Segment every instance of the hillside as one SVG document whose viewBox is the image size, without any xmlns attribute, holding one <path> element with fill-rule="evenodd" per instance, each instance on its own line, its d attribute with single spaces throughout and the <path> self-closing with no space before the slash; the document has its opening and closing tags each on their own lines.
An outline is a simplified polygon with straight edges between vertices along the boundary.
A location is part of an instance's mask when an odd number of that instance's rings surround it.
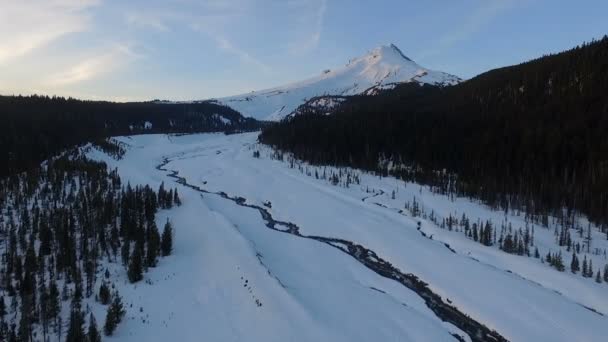
<svg viewBox="0 0 608 342">
<path fill-rule="evenodd" d="M 302 81 L 278 87 L 235 96 L 217 99 L 218 103 L 228 106 L 244 115 L 261 120 L 277 121 L 287 116 L 300 105 L 314 97 L 326 95 L 338 95 L 343 96 L 367 93 L 371 94 L 377 89 L 389 89 L 400 83 L 414 82 L 423 84 L 442 85 L 449 85 L 461 82 L 458 77 L 442 72 L 430 70 L 422 67 L 404 55 L 396 46 L 391 44 L 379 47 L 360 57 L 351 60 L 346 66 L 334 69 L 325 70 L 321 75 Z"/>
<path fill-rule="evenodd" d="M 170 340 L 337 341 L 517 341 L 540 340 L 563 341 L 602 341 L 608 332 L 608 267 L 606 256 L 608 242 L 598 226 L 579 216 L 565 224 L 564 217 L 548 216 L 546 221 L 538 222 L 520 210 L 494 210 L 478 202 L 442 193 L 440 189 L 356 169 L 312 165 L 257 142 L 258 133 L 230 134 L 215 133 L 186 135 L 151 134 L 111 138 L 103 145 L 87 145 L 43 164 L 39 170 L 0 181 L 0 235 L 3 260 L 0 277 L 0 340 L 23 340 L 80 341 L 93 325 L 106 341 Z M 116 298 L 123 304 L 117 323 L 110 319 Z M 164 248 L 168 235 L 171 248 Z"/>
<path fill-rule="evenodd" d="M 328 116 L 314 110 L 263 130 L 260 141 L 294 153 L 297 157 L 318 164 L 345 165 L 394 174 L 403 178 L 431 185 L 446 193 L 477 198 L 496 208 L 521 210 L 535 220 L 543 221 L 549 213 L 563 218 L 564 222 L 571 222 L 573 217 L 582 213 L 601 226 L 604 232 L 608 232 L 608 139 L 605 133 L 608 128 L 608 37 L 562 53 L 544 57 L 518 65 L 490 71 L 452 87 L 434 87 L 429 85 L 405 84 L 374 97 L 356 96 L 344 101 Z"/>
<path fill-rule="evenodd" d="M 245 131 L 260 128 L 259 123 L 252 119 L 244 117 L 232 109 L 212 103 L 169 103 L 155 102 L 121 103 L 94 101 L 85 101 L 55 97 L 39 96 L 0 96 L 0 178 L 26 169 L 36 167 L 40 162 L 73 146 L 115 135 L 134 134 L 233 131 Z"/>
<path fill-rule="evenodd" d="M 590 252 L 586 246 L 586 232 L 581 236 L 571 229 L 571 247 L 558 245 L 553 232 L 562 225 L 552 216 L 547 227 L 531 222 L 523 213 L 496 211 L 478 203 L 439 194 L 424 186 L 347 168 L 315 167 L 256 143 L 257 133 L 235 135 L 211 134 L 179 136 L 149 135 L 116 138 L 127 149 L 123 158 L 117 161 L 94 149 L 87 156 L 114 166 L 125 183 L 176 186 L 183 204 L 166 212 L 175 228 L 174 252 L 145 274 L 142 283 L 125 284 L 126 271 L 118 264 L 116 282 L 128 308 L 127 318 L 117 329 L 115 337 L 119 341 L 161 340 L 206 340 L 299 341 L 322 340 L 347 341 L 463 341 L 506 340 L 599 341 L 608 333 L 606 321 L 608 310 L 608 286 L 601 277 L 597 284 L 595 274 L 605 275 L 607 240 L 592 226 Z M 569 269 L 573 252 L 593 272 L 591 279 Z M 482 226 L 497 239 L 489 243 L 467 235 Z M 545 259 L 549 253 L 567 264 L 567 270 L 561 272 Z M 524 250 L 521 255 L 508 249 L 509 241 L 515 238 Z M 577 219 L 573 225 L 587 227 L 585 219 Z M 533 236 L 524 241 L 526 229 Z"/>
</svg>

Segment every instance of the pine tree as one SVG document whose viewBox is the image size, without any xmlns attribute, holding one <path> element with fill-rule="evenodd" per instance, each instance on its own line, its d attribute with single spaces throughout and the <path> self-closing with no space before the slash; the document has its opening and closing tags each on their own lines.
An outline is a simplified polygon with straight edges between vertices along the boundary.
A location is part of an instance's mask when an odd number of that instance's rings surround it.
<svg viewBox="0 0 608 342">
<path fill-rule="evenodd" d="M 86 336 L 84 330 L 84 318 L 82 313 L 79 307 L 73 307 L 71 311 L 69 324 L 67 333 L 66 338 L 66 342 L 78 342 L 85 341 Z"/>
<path fill-rule="evenodd" d="M 22 297 L 20 317 L 18 335 L 20 341 L 32 341 L 32 310 L 33 308 L 31 302 L 31 296 L 26 296 Z"/>
<path fill-rule="evenodd" d="M 575 252 L 574 251 L 572 255 L 571 268 L 571 272 L 575 274 L 580 270 L 579 262 Z"/>
<path fill-rule="evenodd" d="M 597 283 L 601 283 L 602 281 L 601 273 L 599 268 L 598 267 L 598 271 L 597 271 L 595 280 Z"/>
<path fill-rule="evenodd" d="M 182 203 L 180 198 L 178 194 L 177 188 L 175 188 L 174 191 L 174 200 L 175 205 L 180 206 L 181 206 Z M 258 155 L 259 157 L 259 153 L 258 151 Z"/>
<path fill-rule="evenodd" d="M 118 228 L 116 224 L 114 224 L 111 230 L 110 235 L 110 244 L 112 249 L 112 253 L 114 257 L 116 257 L 118 249 L 120 246 L 120 232 L 119 234 Z"/>
<path fill-rule="evenodd" d="M 48 316 L 49 311 L 48 309 L 49 299 L 49 295 L 45 285 L 45 280 L 41 278 L 40 295 L 39 303 L 40 309 L 40 321 L 42 325 L 43 339 L 45 342 L 47 334 L 50 320 Z"/>
<path fill-rule="evenodd" d="M 101 285 L 99 290 L 99 294 L 98 296 L 101 304 L 105 305 L 110 304 L 111 298 L 111 293 L 109 288 L 106 282 L 104 281 Z"/>
<path fill-rule="evenodd" d="M 0 321 L 4 321 L 4 315 L 6 315 L 6 305 L 4 302 L 4 296 L 0 296 Z"/>
<path fill-rule="evenodd" d="M 475 242 L 479 241 L 478 234 L 477 225 L 475 222 L 473 225 L 473 238 Z"/>
<path fill-rule="evenodd" d="M 555 256 L 554 255 L 553 262 L 554 266 L 558 271 L 563 272 L 565 269 L 565 265 L 564 265 L 562 256 L 561 251 Z"/>
<path fill-rule="evenodd" d="M 157 259 L 160 246 L 161 242 L 161 238 L 155 223 L 153 222 L 148 226 L 147 242 L 146 267 L 155 267 L 157 263 Z"/>
<path fill-rule="evenodd" d="M 107 336 L 111 336 L 120 322 L 121 322 L 126 312 L 125 311 L 123 306 L 122 301 L 117 291 L 116 293 L 115 291 L 114 296 L 112 303 L 108 308 L 105 325 L 104 326 L 104 331 Z"/>
<path fill-rule="evenodd" d="M 173 189 L 170 189 L 166 197 L 167 204 L 167 208 L 172 208 L 173 206 Z"/>
<path fill-rule="evenodd" d="M 583 277 L 588 277 L 588 265 L 586 256 L 585 254 L 584 259 L 582 265 L 582 273 L 581 273 Z"/>
<path fill-rule="evenodd" d="M 129 265 L 130 255 L 130 240 L 127 238 L 125 238 L 122 245 L 121 250 L 121 257 L 123 265 L 126 267 Z"/>
<path fill-rule="evenodd" d="M 6 314 L 6 307 L 5 303 L 4 296 L 0 296 L 0 321 L 3 321 Z"/>
<path fill-rule="evenodd" d="M 101 342 L 101 336 L 98 330 L 95 318 L 93 314 L 91 313 L 90 315 L 88 331 L 87 335 L 88 339 L 88 341 L 86 342 Z"/>
<path fill-rule="evenodd" d="M 60 296 L 58 288 L 56 282 L 52 279 L 49 286 L 49 295 L 47 309 L 48 307 L 48 315 L 49 319 L 56 319 L 59 315 L 61 309 L 60 304 Z"/>
<path fill-rule="evenodd" d="M 604 272 L 603 277 L 604 282 L 608 283 L 608 264 L 606 264 L 604 268 Z"/>
<path fill-rule="evenodd" d="M 159 205 L 161 208 L 165 208 L 167 207 L 166 200 L 166 192 L 164 188 L 164 182 L 161 182 L 158 192 L 158 199 Z"/>
<path fill-rule="evenodd" d="M 161 250 L 162 256 L 167 256 L 171 254 L 172 250 L 172 243 L 173 245 L 172 238 L 173 240 L 172 231 L 173 231 L 172 226 L 169 220 L 168 219 L 164 227 L 161 240 Z"/>
<path fill-rule="evenodd" d="M 141 252 L 142 247 L 136 245 L 132 254 L 128 269 L 128 278 L 131 283 L 137 282 L 143 279 L 143 269 L 142 254 L 142 250 Z"/>
<path fill-rule="evenodd" d="M 117 326 L 116 319 L 116 314 L 111 304 L 111 306 L 108 307 L 104 327 L 104 332 L 106 336 L 111 336 L 114 332 Z"/>
</svg>

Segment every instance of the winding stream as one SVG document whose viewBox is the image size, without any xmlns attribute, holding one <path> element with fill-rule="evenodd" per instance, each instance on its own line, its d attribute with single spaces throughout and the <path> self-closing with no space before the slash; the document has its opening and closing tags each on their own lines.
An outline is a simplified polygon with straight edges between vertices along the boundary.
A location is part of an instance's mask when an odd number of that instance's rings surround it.
<svg viewBox="0 0 608 342">
<path fill-rule="evenodd" d="M 171 160 L 165 156 L 162 163 L 155 168 L 166 173 L 178 183 L 201 193 L 216 195 L 234 202 L 238 205 L 259 211 L 268 228 L 279 232 L 286 233 L 302 238 L 314 240 L 327 244 L 351 256 L 366 267 L 381 276 L 398 282 L 409 289 L 417 293 L 424 301 L 427 307 L 438 317 L 443 321 L 450 323 L 464 332 L 475 342 L 490 341 L 508 341 L 503 336 L 467 315 L 454 306 L 443 301 L 441 297 L 432 291 L 425 282 L 419 279 L 415 274 L 405 273 L 387 261 L 378 256 L 375 252 L 363 246 L 347 240 L 302 234 L 298 226 L 291 222 L 276 220 L 265 207 L 252 204 L 248 204 L 246 199 L 242 197 L 233 197 L 224 192 L 211 192 L 193 184 L 189 184 L 185 178 L 178 175 L 178 171 L 164 168 Z M 464 341 L 463 337 L 456 334 L 452 334 L 457 340 Z"/>
</svg>

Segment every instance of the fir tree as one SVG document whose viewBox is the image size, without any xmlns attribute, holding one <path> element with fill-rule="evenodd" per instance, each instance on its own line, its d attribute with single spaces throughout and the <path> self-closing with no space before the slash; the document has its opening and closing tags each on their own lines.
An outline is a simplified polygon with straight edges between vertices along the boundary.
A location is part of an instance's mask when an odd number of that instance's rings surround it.
<svg viewBox="0 0 608 342">
<path fill-rule="evenodd" d="M 565 269 L 565 265 L 564 265 L 562 256 L 561 251 L 556 255 L 558 256 L 554 256 L 553 261 L 554 266 L 558 271 L 563 272 Z"/>
<path fill-rule="evenodd" d="M 571 265 L 570 265 L 572 274 L 573 273 L 576 274 L 580 269 L 578 257 L 577 257 L 575 252 L 573 252 L 572 257 Z"/>
<path fill-rule="evenodd" d="M 475 222 L 473 225 L 473 238 L 475 242 L 479 241 L 477 226 L 477 225 Z"/>
<path fill-rule="evenodd" d="M 99 291 L 99 295 L 98 295 L 100 303 L 104 305 L 110 304 L 111 298 L 111 293 L 109 288 L 106 282 L 104 281 L 101 285 Z"/>
<path fill-rule="evenodd" d="M 143 272 L 142 251 L 140 246 L 135 246 L 129 265 L 128 270 L 128 278 L 131 283 L 137 282 L 143 279 Z"/>
<path fill-rule="evenodd" d="M 123 306 L 122 301 L 118 293 L 119 292 L 115 292 L 114 297 L 112 303 L 108 308 L 105 325 L 104 326 L 104 331 L 107 336 L 111 336 L 120 322 L 126 313 Z"/>
<path fill-rule="evenodd" d="M 173 205 L 173 189 L 170 189 L 166 197 L 166 206 L 167 208 L 171 208 Z"/>
<path fill-rule="evenodd" d="M 598 271 L 597 271 L 595 280 L 597 283 L 601 283 L 602 282 L 602 278 L 601 273 L 599 268 L 598 267 Z"/>
<path fill-rule="evenodd" d="M 32 301 L 30 296 L 26 296 L 22 297 L 21 306 L 20 319 L 19 323 L 18 336 L 20 341 L 32 341 L 32 305 L 31 301 Z"/>
<path fill-rule="evenodd" d="M 4 299 L 4 296 L 0 296 L 0 321 L 3 321 L 6 314 L 6 307 Z"/>
<path fill-rule="evenodd" d="M 59 316 L 61 308 L 60 305 L 60 296 L 58 288 L 56 282 L 52 279 L 49 286 L 49 294 L 47 308 L 47 315 L 50 320 L 55 320 L 55 325 L 57 325 L 57 317 Z"/>
<path fill-rule="evenodd" d="M 49 301 L 49 294 L 46 288 L 44 279 L 41 280 L 39 305 L 40 309 L 40 321 L 42 325 L 43 339 L 45 342 L 47 334 L 50 320 L 48 315 L 49 311 L 48 309 Z"/>
<path fill-rule="evenodd" d="M 174 197 L 173 201 L 177 206 L 181 206 L 182 203 L 180 198 L 178 194 L 177 188 L 175 189 L 174 190 Z M 259 156 L 259 151 L 258 153 L 258 158 Z"/>
<path fill-rule="evenodd" d="M 172 247 L 173 241 L 172 243 L 173 235 L 172 237 L 173 231 L 172 226 L 169 220 L 168 219 L 164 227 L 161 240 L 161 250 L 162 256 L 167 256 L 171 254 L 173 246 Z"/>
<path fill-rule="evenodd" d="M 91 312 L 89 320 L 88 333 L 87 332 L 88 341 L 86 342 L 101 342 L 101 336 L 98 330 L 95 318 L 93 314 Z"/>
<path fill-rule="evenodd" d="M 80 342 L 85 341 L 86 336 L 84 330 L 84 318 L 82 313 L 79 307 L 74 307 L 71 311 L 67 334 L 66 337 L 66 342 Z"/>
<path fill-rule="evenodd" d="M 584 259 L 582 265 L 582 273 L 581 273 L 583 277 L 588 277 L 588 265 L 586 256 L 585 254 Z"/>
<path fill-rule="evenodd" d="M 121 257 L 123 265 L 126 267 L 129 265 L 130 255 L 130 240 L 127 238 L 125 238 L 121 248 Z"/>
<path fill-rule="evenodd" d="M 153 222 L 148 226 L 147 242 L 146 267 L 155 267 L 157 263 L 157 259 L 160 246 L 161 242 L 161 238 L 155 223 Z"/>
</svg>

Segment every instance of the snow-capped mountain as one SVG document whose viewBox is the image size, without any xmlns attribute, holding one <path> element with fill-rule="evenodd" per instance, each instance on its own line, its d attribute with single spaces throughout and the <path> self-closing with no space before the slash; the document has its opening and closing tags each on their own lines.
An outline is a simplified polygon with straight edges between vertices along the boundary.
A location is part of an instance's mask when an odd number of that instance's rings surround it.
<svg viewBox="0 0 608 342">
<path fill-rule="evenodd" d="M 235 96 L 217 99 L 219 103 L 226 105 L 240 112 L 245 116 L 249 116 L 262 120 L 280 120 L 287 116 L 299 106 L 311 98 L 326 95 L 337 95 L 344 96 L 362 94 L 374 94 L 377 90 L 390 88 L 399 83 L 410 82 L 417 82 L 438 85 L 450 85 L 460 82 L 460 78 L 443 72 L 426 69 L 407 57 L 395 46 L 391 44 L 378 47 L 365 55 L 351 60 L 346 66 L 332 70 L 325 70 L 321 75 L 302 81 L 278 87 Z"/>
</svg>

